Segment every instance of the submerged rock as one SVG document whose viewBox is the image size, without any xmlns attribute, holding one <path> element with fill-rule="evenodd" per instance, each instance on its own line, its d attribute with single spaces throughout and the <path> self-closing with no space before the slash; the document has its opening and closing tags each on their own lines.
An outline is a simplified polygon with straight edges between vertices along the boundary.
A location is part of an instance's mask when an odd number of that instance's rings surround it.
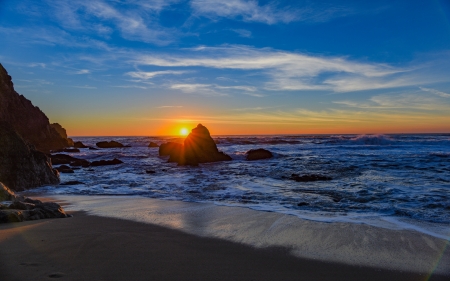
<svg viewBox="0 0 450 281">
<path fill-rule="evenodd" d="M 125 146 L 121 143 L 114 141 L 103 141 L 101 142 L 97 142 L 96 145 L 97 147 L 104 148 L 114 148 L 131 147 L 129 146 Z"/>
<path fill-rule="evenodd" d="M 17 132 L 7 124 L 0 124 L 0 180 L 12 190 L 17 191 L 21 191 L 26 189 L 40 186 L 46 184 L 59 184 L 59 173 L 52 168 L 51 162 L 47 155 L 35 149 L 33 145 L 27 144 Z"/>
<path fill-rule="evenodd" d="M 60 183 L 60 185 L 75 185 L 84 184 L 83 182 L 77 181 L 66 181 L 68 182 Z"/>
<path fill-rule="evenodd" d="M 319 181 L 325 181 L 332 180 L 332 178 L 331 177 L 315 174 L 309 174 L 300 176 L 297 174 L 292 174 L 290 178 L 290 179 L 294 180 L 298 182 L 302 182 Z"/>
<path fill-rule="evenodd" d="M 112 159 L 114 160 L 105 160 L 95 161 L 91 162 L 90 166 L 99 166 L 112 165 L 116 165 L 124 163 L 120 160 L 116 158 Z"/>
<path fill-rule="evenodd" d="M 257 160 L 272 158 L 273 156 L 273 154 L 269 151 L 261 148 L 259 149 L 253 149 L 246 152 L 246 160 L 250 161 Z"/>
</svg>

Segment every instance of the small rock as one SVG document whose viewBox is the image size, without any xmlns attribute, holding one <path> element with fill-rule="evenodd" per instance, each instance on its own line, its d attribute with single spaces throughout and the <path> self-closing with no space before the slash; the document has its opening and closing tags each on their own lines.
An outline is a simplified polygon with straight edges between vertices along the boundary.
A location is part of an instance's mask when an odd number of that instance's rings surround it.
<svg viewBox="0 0 450 281">
<path fill-rule="evenodd" d="M 146 170 L 146 173 L 149 174 L 155 174 L 156 172 L 152 170 Z"/>
<path fill-rule="evenodd" d="M 74 147 L 77 148 L 88 148 L 88 147 L 84 145 L 81 141 L 78 141 L 74 142 Z"/>
<path fill-rule="evenodd" d="M 125 146 L 122 144 L 118 142 L 114 141 L 109 141 L 111 142 L 105 141 L 101 141 L 103 142 L 98 142 L 96 143 L 97 147 L 104 148 L 114 148 L 131 147 L 129 146 Z"/>
<path fill-rule="evenodd" d="M 77 181 L 68 181 L 60 184 L 61 185 L 73 185 L 84 184 L 83 182 Z"/>
<path fill-rule="evenodd" d="M 56 168 L 55 168 L 58 172 L 63 173 L 74 173 L 74 170 L 69 167 L 65 165 L 62 165 L 60 166 Z"/>
<path fill-rule="evenodd" d="M 246 160 L 251 161 L 265 159 L 272 158 L 273 156 L 273 154 L 269 151 L 261 148 L 259 149 L 253 149 L 246 152 Z"/>
<path fill-rule="evenodd" d="M 159 147 L 159 145 L 153 142 L 149 142 L 151 143 L 147 146 L 150 148 L 157 147 Z"/>
<path fill-rule="evenodd" d="M 112 159 L 114 160 L 107 160 L 93 161 L 90 166 L 99 166 L 112 165 L 116 165 L 124 163 L 120 160 L 116 158 Z"/>
</svg>

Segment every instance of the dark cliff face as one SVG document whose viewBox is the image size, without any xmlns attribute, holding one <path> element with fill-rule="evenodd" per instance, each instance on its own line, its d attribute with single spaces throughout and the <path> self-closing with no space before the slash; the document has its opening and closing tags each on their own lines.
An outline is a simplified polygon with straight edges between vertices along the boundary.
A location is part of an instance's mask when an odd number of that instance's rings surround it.
<svg viewBox="0 0 450 281">
<path fill-rule="evenodd" d="M 33 145 L 26 143 L 9 124 L 4 124 L 0 123 L 0 182 L 2 182 L 14 191 L 20 191 L 31 188 L 40 186 L 46 184 L 59 184 L 59 174 L 56 170 L 52 169 L 51 161 L 46 154 L 36 150 Z"/>
<path fill-rule="evenodd" d="M 39 108 L 34 106 L 31 102 L 23 96 L 18 94 L 14 89 L 12 81 L 4 67 L 0 64 L 0 122 L 2 122 L 10 125 L 22 138 L 35 146 L 37 150 L 45 152 L 70 146 L 70 141 L 58 133 L 55 128 L 51 126 L 47 117 Z"/>
</svg>

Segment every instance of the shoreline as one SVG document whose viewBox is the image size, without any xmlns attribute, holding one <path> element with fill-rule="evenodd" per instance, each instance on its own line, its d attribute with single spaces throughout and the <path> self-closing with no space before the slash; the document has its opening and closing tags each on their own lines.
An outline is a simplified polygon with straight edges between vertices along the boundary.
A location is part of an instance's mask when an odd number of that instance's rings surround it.
<svg viewBox="0 0 450 281">
<path fill-rule="evenodd" d="M 259 249 L 240 243 L 235 243 L 221 239 L 198 236 L 156 225 L 127 220 L 89 215 L 84 212 L 74 212 L 72 218 L 60 219 L 52 219 L 0 225 L 0 270 L 3 280 L 41 280 L 49 278 L 60 278 L 64 280 L 249 280 L 407 280 L 447 280 L 448 276 L 435 274 L 431 276 L 412 272 L 371 267 L 349 265 L 295 257 L 291 256 L 286 248 L 278 247 L 266 247 Z"/>
<path fill-rule="evenodd" d="M 362 224 L 342 223 L 326 223 L 306 220 L 290 215 L 271 212 L 263 212 L 240 207 L 217 206 L 211 203 L 198 203 L 123 196 L 100 196 L 52 195 L 48 197 L 63 204 L 68 204 L 64 207 L 70 211 L 85 211 L 92 215 L 122 219 L 161 226 L 201 237 L 218 238 L 258 248 L 277 247 L 289 249 L 290 253 L 299 258 L 319 260 L 326 262 L 341 263 L 357 266 L 365 266 L 422 273 L 436 272 L 450 275 L 450 253 L 449 240 L 439 238 L 409 229 L 395 230 Z"/>
</svg>

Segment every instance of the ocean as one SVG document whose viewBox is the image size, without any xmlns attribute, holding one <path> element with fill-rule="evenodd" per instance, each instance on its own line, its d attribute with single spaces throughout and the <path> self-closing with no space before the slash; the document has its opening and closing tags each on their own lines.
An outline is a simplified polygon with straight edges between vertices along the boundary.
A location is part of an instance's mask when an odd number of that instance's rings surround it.
<svg viewBox="0 0 450 281">
<path fill-rule="evenodd" d="M 117 158 L 125 162 L 121 165 L 83 168 L 78 169 L 72 174 L 61 174 L 61 185 L 41 187 L 30 192 L 54 195 L 113 196 L 136 196 L 168 200 L 212 203 L 216 205 L 242 207 L 264 212 L 282 213 L 308 220 L 324 222 L 344 222 L 399 229 L 411 229 L 448 240 L 450 229 L 450 134 L 399 134 L 395 135 L 281 135 L 259 136 L 213 136 L 219 149 L 232 157 L 234 161 L 201 164 L 197 167 L 183 166 L 167 162 L 168 157 L 159 157 L 157 148 L 147 148 L 151 141 L 159 144 L 169 141 L 183 142 L 183 138 L 167 137 L 73 137 L 74 141 L 81 141 L 86 145 L 95 147 L 95 142 L 114 140 L 132 147 L 94 150 L 82 149 L 80 153 L 66 153 L 72 156 L 93 161 Z M 274 158 L 255 161 L 245 161 L 245 154 L 249 149 L 263 148 L 273 152 Z M 305 182 L 298 182 L 291 179 L 291 174 L 304 175 L 314 174 L 330 177 L 332 180 Z M 75 185 L 62 185 L 70 181 L 83 182 Z"/>
</svg>

